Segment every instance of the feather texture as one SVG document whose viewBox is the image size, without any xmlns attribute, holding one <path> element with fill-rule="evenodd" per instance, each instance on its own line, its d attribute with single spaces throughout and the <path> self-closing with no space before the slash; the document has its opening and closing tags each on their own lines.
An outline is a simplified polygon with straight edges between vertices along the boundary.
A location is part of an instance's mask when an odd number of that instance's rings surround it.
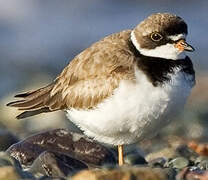
<svg viewBox="0 0 208 180">
<path fill-rule="evenodd" d="M 134 81 L 135 77 L 134 73 L 135 57 L 129 47 L 129 43 L 131 30 L 127 30 L 109 36 L 95 43 L 74 58 L 64 69 L 61 74 L 57 77 L 53 83 L 40 89 L 16 95 L 15 98 L 22 98 L 20 100 L 9 103 L 8 106 L 16 107 L 20 110 L 25 110 L 18 118 L 23 118 L 35 115 L 40 113 L 53 111 L 73 108 L 80 109 L 90 109 L 95 107 L 106 98 L 112 95 L 114 90 L 118 87 L 121 80 L 129 80 Z"/>
</svg>

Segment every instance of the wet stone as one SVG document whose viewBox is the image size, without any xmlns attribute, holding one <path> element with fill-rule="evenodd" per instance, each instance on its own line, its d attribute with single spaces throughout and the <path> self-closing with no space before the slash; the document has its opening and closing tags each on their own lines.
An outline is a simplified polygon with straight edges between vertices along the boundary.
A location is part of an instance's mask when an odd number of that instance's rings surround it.
<svg viewBox="0 0 208 180">
<path fill-rule="evenodd" d="M 201 169 L 204 170 L 208 170 L 208 157 L 204 156 L 199 156 L 195 161 L 195 165 Z"/>
<path fill-rule="evenodd" d="M 126 157 L 125 155 L 124 162 L 130 165 L 143 165 L 147 164 L 147 163 L 143 156 L 142 156 L 138 154 L 128 154 Z"/>
<path fill-rule="evenodd" d="M 161 157 L 154 159 L 148 162 L 148 165 L 151 167 L 164 167 L 165 162 L 166 164 L 166 159 L 162 157 Z"/>
<path fill-rule="evenodd" d="M 165 148 L 161 149 L 158 151 L 149 153 L 146 157 L 145 155 L 145 158 L 148 162 L 155 159 L 160 157 L 164 157 L 168 159 L 171 158 L 175 157 L 176 155 L 175 148 L 174 150 L 171 146 L 171 148 Z"/>
<path fill-rule="evenodd" d="M 186 174 L 186 179 L 189 180 L 207 180 L 208 178 L 208 171 L 191 171 Z"/>
<path fill-rule="evenodd" d="M 177 169 L 183 169 L 183 168 L 188 166 L 189 164 L 189 162 L 186 158 L 182 157 L 178 157 L 176 158 L 175 158 L 166 163 L 166 166 L 171 167 Z"/>
<path fill-rule="evenodd" d="M 13 145 L 9 148 L 7 150 L 8 153 L 15 158 L 20 161 L 21 165 L 26 168 L 30 166 L 33 162 L 42 152 L 46 151 L 50 151 L 57 152 L 68 155 L 75 158 L 90 164 L 97 165 L 101 165 L 107 163 L 116 163 L 114 155 L 109 149 L 98 143 L 92 140 L 81 134 L 70 132 L 66 130 L 62 129 L 55 129 L 31 136 L 22 141 L 19 142 Z"/>
<path fill-rule="evenodd" d="M 191 168 L 193 167 L 188 168 L 190 167 L 187 167 L 183 169 L 177 174 L 176 179 L 177 180 L 207 180 L 208 178 L 208 171 L 204 171 L 197 168 L 198 167 Z"/>
<path fill-rule="evenodd" d="M 178 155 L 188 159 L 191 161 L 195 161 L 198 156 L 199 156 L 196 152 L 191 149 L 186 145 L 179 145 L 181 146 L 177 147 L 176 152 Z"/>
<path fill-rule="evenodd" d="M 46 151 L 42 153 L 36 159 L 29 170 L 32 173 L 36 175 L 36 177 L 39 177 L 45 175 L 55 177 L 65 177 L 74 174 L 74 173 L 84 169 L 87 169 L 88 167 L 87 165 L 82 162 L 67 155 L 62 154 L 55 152 L 50 152 Z"/>
</svg>

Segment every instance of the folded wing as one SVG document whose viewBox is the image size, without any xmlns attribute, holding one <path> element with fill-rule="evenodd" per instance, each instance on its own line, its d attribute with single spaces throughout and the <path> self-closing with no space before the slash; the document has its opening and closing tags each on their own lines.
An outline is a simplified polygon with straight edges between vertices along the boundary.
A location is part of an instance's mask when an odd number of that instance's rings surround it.
<svg viewBox="0 0 208 180">
<path fill-rule="evenodd" d="M 134 71 L 133 66 L 135 61 L 132 52 L 128 48 L 128 43 L 130 31 L 123 31 L 123 32 L 111 35 L 96 43 L 75 57 L 56 79 L 54 82 L 47 86 L 34 91 L 32 91 L 16 95 L 15 97 L 20 99 L 20 100 L 9 103 L 8 106 L 16 107 L 24 112 L 17 116 L 18 119 L 24 118 L 42 113 L 65 109 L 75 108 L 78 109 L 89 109 L 95 107 L 105 99 L 113 94 L 113 91 L 118 87 L 120 80 L 134 80 Z"/>
</svg>

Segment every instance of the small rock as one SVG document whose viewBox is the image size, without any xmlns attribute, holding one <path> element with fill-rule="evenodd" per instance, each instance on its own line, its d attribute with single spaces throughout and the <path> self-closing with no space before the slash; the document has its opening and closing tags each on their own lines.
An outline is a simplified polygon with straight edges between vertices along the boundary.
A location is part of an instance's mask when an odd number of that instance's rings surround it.
<svg viewBox="0 0 208 180">
<path fill-rule="evenodd" d="M 89 168 L 88 167 L 88 166 L 82 162 L 78 160 L 73 158 L 66 155 L 55 152 L 48 152 L 46 151 L 42 153 L 36 159 L 29 170 L 32 173 L 36 175 L 36 177 L 39 177 L 45 175 L 55 177 L 65 177 L 74 173 L 81 170 Z"/>
<path fill-rule="evenodd" d="M 108 170 L 85 170 L 73 176 L 70 180 L 122 180 L 133 180 L 131 179 L 138 180 L 167 180 L 167 175 L 166 175 L 164 170 L 159 168 L 139 167 L 133 166 L 135 167 L 129 167 L 125 166 L 123 167 L 118 169 Z"/>
<path fill-rule="evenodd" d="M 162 157 L 161 157 L 154 159 L 148 162 L 148 165 L 151 167 L 162 167 L 160 168 L 164 167 L 165 162 L 166 164 L 166 159 Z"/>
<path fill-rule="evenodd" d="M 188 166 L 189 164 L 189 162 L 186 158 L 182 157 L 178 157 L 173 159 L 167 163 L 167 166 L 170 167 L 177 169 L 183 169 L 183 168 Z"/>
<path fill-rule="evenodd" d="M 204 170 L 208 170 L 208 157 L 206 156 L 199 156 L 195 161 L 195 165 L 201 169 Z"/>
<path fill-rule="evenodd" d="M 198 156 L 199 156 L 195 151 L 191 149 L 186 145 L 180 145 L 180 146 L 176 148 L 176 153 L 180 156 L 184 157 L 190 160 L 191 161 L 195 161 Z"/>
<path fill-rule="evenodd" d="M 190 141 L 188 144 L 189 147 L 193 150 L 200 155 L 202 155 L 207 156 L 208 154 L 208 144 L 201 143 L 194 141 Z"/>
<path fill-rule="evenodd" d="M 186 175 L 186 179 L 189 180 L 207 180 L 208 178 L 208 171 L 204 171 L 203 173 L 201 172 L 197 172 L 191 171 L 193 172 L 188 172 Z"/>
<path fill-rule="evenodd" d="M 157 158 L 164 157 L 168 159 L 168 158 L 172 158 L 175 157 L 176 151 L 175 153 L 175 149 L 171 148 L 166 148 L 162 149 L 156 152 L 149 153 L 145 158 L 148 162 Z"/>
<path fill-rule="evenodd" d="M 196 168 L 197 169 L 191 170 L 189 170 L 191 169 L 187 167 L 185 168 L 177 174 L 176 179 L 177 180 L 207 180 L 208 178 L 208 171 L 203 171 Z"/>
<path fill-rule="evenodd" d="M 126 156 L 125 155 L 124 162 L 130 165 L 142 165 L 147 164 L 147 163 L 143 156 L 141 156 L 138 154 L 130 154 Z"/>
<path fill-rule="evenodd" d="M 107 163 L 117 163 L 113 154 L 109 149 L 98 143 L 92 140 L 81 134 L 70 132 L 63 129 L 56 129 L 52 130 L 31 136 L 22 141 L 11 146 L 7 151 L 10 155 L 19 160 L 22 166 L 26 167 L 30 166 L 33 162 L 42 152 L 46 151 L 50 151 L 57 152 L 68 155 L 75 158 L 94 165 L 101 165 Z"/>
</svg>

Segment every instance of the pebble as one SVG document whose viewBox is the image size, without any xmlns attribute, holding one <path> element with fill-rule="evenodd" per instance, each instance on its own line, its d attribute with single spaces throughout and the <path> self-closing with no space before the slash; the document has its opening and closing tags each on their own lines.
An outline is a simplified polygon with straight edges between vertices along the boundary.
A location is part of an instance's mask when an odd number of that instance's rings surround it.
<svg viewBox="0 0 208 180">
<path fill-rule="evenodd" d="M 158 151 L 149 153 L 145 158 L 148 162 L 157 158 L 164 157 L 168 159 L 170 158 L 174 158 L 176 155 L 176 153 L 174 149 L 172 148 L 167 147 L 165 148 L 164 148 Z"/>
<path fill-rule="evenodd" d="M 199 156 L 195 161 L 195 165 L 201 169 L 204 170 L 208 170 L 208 157 L 206 156 Z"/>
<path fill-rule="evenodd" d="M 164 163 L 165 164 L 167 160 L 165 158 L 161 157 L 154 159 L 148 162 L 148 165 L 151 167 L 162 167 L 160 168 L 164 167 Z"/>
<path fill-rule="evenodd" d="M 180 169 L 178 170 L 185 168 L 183 167 L 187 167 L 189 164 L 189 162 L 186 158 L 182 157 L 178 157 L 173 159 L 168 162 L 167 163 L 165 166 L 171 167 L 175 169 Z"/>
<path fill-rule="evenodd" d="M 193 168 L 195 169 L 187 167 L 185 168 L 178 173 L 176 177 L 176 180 L 207 180 L 208 178 L 208 171 L 203 171 L 197 168 Z"/>
<path fill-rule="evenodd" d="M 180 146 L 176 148 L 176 152 L 178 155 L 183 157 L 189 159 L 189 160 L 194 162 L 199 155 L 193 150 L 191 149 L 186 145 L 180 145 Z"/>
<path fill-rule="evenodd" d="M 128 154 L 126 157 L 125 155 L 124 162 L 130 165 L 143 165 L 147 164 L 147 163 L 143 156 L 142 156 L 138 154 Z"/>
<path fill-rule="evenodd" d="M 117 154 L 117 149 L 115 152 L 104 146 L 83 135 L 62 129 L 55 129 L 31 136 L 9 147 L 6 152 L 0 152 L 0 180 L 2 175 L 3 179 L 6 177 L 3 171 L 7 173 L 8 178 L 6 180 L 10 180 L 10 176 L 14 180 L 70 180 L 107 180 L 121 180 L 119 179 L 127 180 L 138 179 L 147 180 L 151 179 L 158 180 L 192 180 L 197 177 L 200 180 L 204 180 L 208 179 L 208 157 L 199 155 L 187 146 L 179 142 L 176 147 L 168 146 L 162 148 L 158 148 L 158 151 L 150 153 L 144 158 L 141 152 L 138 151 L 136 146 L 126 149 L 124 160 L 125 164 L 123 167 L 119 167 L 116 160 Z"/>
</svg>

